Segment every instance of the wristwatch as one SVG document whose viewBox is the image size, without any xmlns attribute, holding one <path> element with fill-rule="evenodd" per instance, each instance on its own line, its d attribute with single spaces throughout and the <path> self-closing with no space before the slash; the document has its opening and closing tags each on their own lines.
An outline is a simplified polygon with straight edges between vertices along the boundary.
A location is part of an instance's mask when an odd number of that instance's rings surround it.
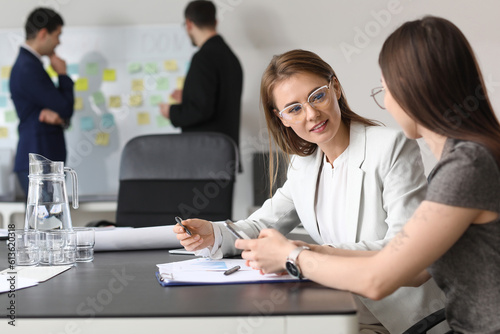
<svg viewBox="0 0 500 334">
<path fill-rule="evenodd" d="M 287 258 L 285 267 L 288 273 L 292 276 L 300 279 L 304 278 L 297 263 L 297 259 L 300 253 L 304 250 L 310 250 L 310 248 L 306 246 L 300 246 L 291 251 Z"/>
</svg>

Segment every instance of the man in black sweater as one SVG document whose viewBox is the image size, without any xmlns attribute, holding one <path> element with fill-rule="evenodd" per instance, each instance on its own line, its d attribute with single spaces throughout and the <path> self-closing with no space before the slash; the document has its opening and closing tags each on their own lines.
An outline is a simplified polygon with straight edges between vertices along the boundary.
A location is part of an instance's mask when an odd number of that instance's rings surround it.
<svg viewBox="0 0 500 334">
<path fill-rule="evenodd" d="M 214 4 L 209 1 L 191 1 L 185 9 L 185 26 L 192 43 L 200 49 L 192 57 L 191 64 L 185 82 L 183 91 L 179 90 L 174 91 L 172 97 L 181 104 L 160 104 L 160 111 L 175 127 L 181 127 L 183 132 L 205 131 L 210 132 L 220 132 L 226 134 L 239 144 L 240 115 L 240 109 L 243 75 L 241 66 L 238 59 L 216 30 L 216 10 Z"/>
</svg>

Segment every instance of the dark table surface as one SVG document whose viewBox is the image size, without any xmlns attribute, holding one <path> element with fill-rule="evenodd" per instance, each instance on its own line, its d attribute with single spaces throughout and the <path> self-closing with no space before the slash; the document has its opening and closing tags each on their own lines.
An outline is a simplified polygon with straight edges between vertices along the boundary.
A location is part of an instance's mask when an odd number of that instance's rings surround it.
<svg viewBox="0 0 500 334">
<path fill-rule="evenodd" d="M 167 250 L 145 250 L 139 251 L 105 252 L 96 253 L 94 261 L 89 263 L 79 263 L 69 270 L 37 286 L 16 291 L 15 299 L 18 318 L 111 317 L 188 317 L 259 315 L 312 315 L 355 314 L 356 310 L 352 295 L 347 292 L 326 288 L 312 282 L 248 284 L 162 287 L 157 281 L 155 274 L 157 270 L 156 264 L 192 259 L 190 255 L 170 255 Z M 0 269 L 7 269 L 7 248 L 3 240 L 0 249 Z M 0 295 L 0 315 L 4 316 L 10 299 L 6 292 Z"/>
</svg>

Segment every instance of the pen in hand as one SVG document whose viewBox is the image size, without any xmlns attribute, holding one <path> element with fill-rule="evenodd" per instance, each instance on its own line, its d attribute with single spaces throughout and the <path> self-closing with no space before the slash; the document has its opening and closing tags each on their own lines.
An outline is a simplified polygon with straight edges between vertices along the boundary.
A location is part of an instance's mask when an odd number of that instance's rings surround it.
<svg viewBox="0 0 500 334">
<path fill-rule="evenodd" d="M 224 272 L 224 275 L 230 275 L 234 273 L 240 269 L 241 268 L 238 264 L 237 266 L 235 266 L 229 269 Z"/>
<path fill-rule="evenodd" d="M 182 223 L 182 219 L 180 217 L 176 216 L 175 219 L 177 223 L 181 226 L 188 235 L 192 236 L 192 232 L 184 225 Z"/>
</svg>

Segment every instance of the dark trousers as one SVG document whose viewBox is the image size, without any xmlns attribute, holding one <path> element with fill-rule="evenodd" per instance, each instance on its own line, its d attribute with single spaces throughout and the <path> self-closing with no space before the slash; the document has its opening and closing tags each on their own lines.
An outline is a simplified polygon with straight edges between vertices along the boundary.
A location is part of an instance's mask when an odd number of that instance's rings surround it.
<svg viewBox="0 0 500 334">
<path fill-rule="evenodd" d="M 28 177 L 29 173 L 28 171 L 20 171 L 16 172 L 18 180 L 22 190 L 24 191 L 25 197 L 25 199 L 28 195 L 29 179 Z"/>
</svg>

